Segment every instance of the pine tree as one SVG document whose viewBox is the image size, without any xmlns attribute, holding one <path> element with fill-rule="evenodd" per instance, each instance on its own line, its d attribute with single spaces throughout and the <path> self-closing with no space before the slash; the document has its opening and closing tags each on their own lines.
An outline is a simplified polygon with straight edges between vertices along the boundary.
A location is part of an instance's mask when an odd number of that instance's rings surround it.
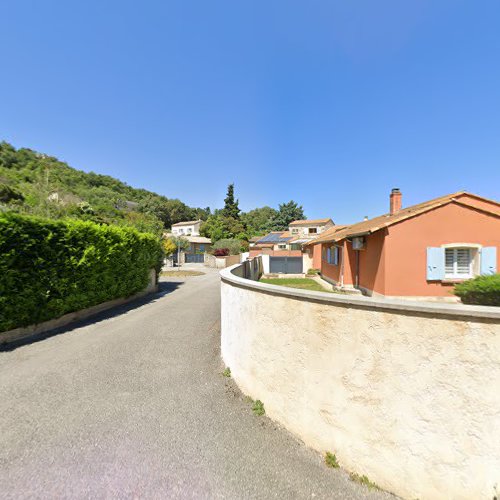
<svg viewBox="0 0 500 500">
<path fill-rule="evenodd" d="M 225 204 L 221 214 L 225 217 L 231 217 L 235 219 L 239 219 L 240 217 L 239 200 L 235 200 L 234 195 L 234 183 L 229 184 L 226 197 L 224 201 Z"/>
</svg>

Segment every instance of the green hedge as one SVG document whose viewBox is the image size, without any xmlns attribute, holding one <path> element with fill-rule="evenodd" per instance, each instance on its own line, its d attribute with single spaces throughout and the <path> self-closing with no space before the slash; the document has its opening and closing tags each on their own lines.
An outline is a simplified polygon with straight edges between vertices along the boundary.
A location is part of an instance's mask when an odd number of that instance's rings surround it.
<svg viewBox="0 0 500 500">
<path fill-rule="evenodd" d="M 65 314 L 117 298 L 129 296 L 147 287 L 151 267 L 159 270 L 162 254 L 160 242 L 154 235 L 139 232 L 132 228 L 112 226 L 102 226 L 94 223 L 75 220 L 57 221 L 11 213 L 0 213 L 0 332 L 56 318 Z"/>
<path fill-rule="evenodd" d="M 500 273 L 488 276 L 480 276 L 456 285 L 454 289 L 454 294 L 461 298 L 462 302 L 466 304 L 488 305 L 493 306 L 500 306 Z"/>
</svg>

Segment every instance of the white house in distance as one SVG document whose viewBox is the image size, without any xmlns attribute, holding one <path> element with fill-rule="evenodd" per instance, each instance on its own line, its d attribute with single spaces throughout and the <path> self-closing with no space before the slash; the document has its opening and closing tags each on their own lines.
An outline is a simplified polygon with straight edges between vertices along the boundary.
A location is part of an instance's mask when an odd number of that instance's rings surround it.
<svg viewBox="0 0 500 500">
<path fill-rule="evenodd" d="M 186 236 L 190 235 L 197 236 L 199 235 L 200 227 L 202 222 L 200 219 L 195 221 L 186 221 L 177 223 L 172 225 L 172 234 L 175 236 L 182 236 L 180 235 Z"/>
<path fill-rule="evenodd" d="M 298 237 L 308 239 L 313 238 L 335 225 L 331 218 L 323 218 L 325 219 L 307 220 L 297 220 L 290 223 L 289 228 L 290 233 L 294 239 Z"/>
<path fill-rule="evenodd" d="M 182 252 L 180 252 L 180 263 L 204 263 L 204 254 L 210 249 L 211 243 L 210 239 L 199 235 L 201 223 L 204 222 L 200 220 L 190 221 L 180 222 L 172 225 L 172 232 L 166 235 L 169 236 L 184 237 L 190 244 L 189 248 Z M 175 253 L 174 257 L 174 261 L 177 261 L 177 256 Z"/>
</svg>

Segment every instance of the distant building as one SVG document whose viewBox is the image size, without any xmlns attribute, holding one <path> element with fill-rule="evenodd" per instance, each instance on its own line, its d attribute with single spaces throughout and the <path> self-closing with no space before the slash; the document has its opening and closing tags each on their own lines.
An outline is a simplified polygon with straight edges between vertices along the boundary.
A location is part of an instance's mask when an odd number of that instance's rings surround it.
<svg viewBox="0 0 500 500">
<path fill-rule="evenodd" d="M 176 236 L 184 235 L 185 236 L 190 235 L 197 236 L 201 233 L 199 233 L 202 221 L 200 220 L 195 221 L 191 221 L 179 222 L 172 225 L 172 234 Z"/>
<path fill-rule="evenodd" d="M 328 218 L 313 220 L 299 220 L 291 222 L 287 231 L 273 231 L 261 237 L 250 246 L 250 257 L 258 255 L 264 255 L 269 256 L 269 273 L 299 274 L 308 270 L 312 265 L 312 260 L 307 252 L 303 251 L 303 245 L 311 241 L 316 237 L 334 226 L 332 219 Z"/>
<path fill-rule="evenodd" d="M 172 225 L 172 232 L 165 236 L 169 236 L 184 237 L 190 244 L 189 248 L 181 252 L 179 256 L 181 264 L 186 263 L 203 263 L 205 259 L 205 255 L 211 248 L 211 239 L 199 235 L 199 233 L 202 222 L 200 219 L 195 221 L 190 221 L 180 222 Z M 174 254 L 173 258 L 174 262 L 177 262 L 177 254 Z"/>
</svg>

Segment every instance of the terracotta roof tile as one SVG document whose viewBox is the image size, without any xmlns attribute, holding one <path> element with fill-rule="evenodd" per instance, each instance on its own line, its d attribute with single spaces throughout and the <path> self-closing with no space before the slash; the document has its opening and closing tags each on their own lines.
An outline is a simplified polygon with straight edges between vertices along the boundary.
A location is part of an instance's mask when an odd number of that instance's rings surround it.
<svg viewBox="0 0 500 500">
<path fill-rule="evenodd" d="M 338 230 L 339 226 L 336 226 L 324 232 L 319 236 L 313 240 L 308 244 L 314 244 L 326 242 L 332 242 L 359 235 L 372 233 L 381 229 L 428 211 L 453 201 L 458 201 L 459 198 L 465 195 L 484 200 L 494 204 L 499 204 L 497 202 L 473 195 L 463 191 L 451 194 L 408 207 L 404 208 L 393 214 L 386 214 L 350 225 L 346 226 L 341 230 Z M 460 204 L 466 204 L 471 207 L 479 210 L 488 211 L 477 207 L 460 200 Z M 492 209 L 491 213 L 498 213 Z"/>
<path fill-rule="evenodd" d="M 305 220 L 297 220 L 290 223 L 289 226 L 312 225 L 321 224 L 325 224 L 329 222 L 333 222 L 331 218 L 323 218 L 325 219 Z"/>
<path fill-rule="evenodd" d="M 173 224 L 172 223 L 172 227 L 175 227 L 187 225 L 192 225 L 203 222 L 202 220 L 197 220 L 193 221 L 184 221 Z"/>
</svg>

